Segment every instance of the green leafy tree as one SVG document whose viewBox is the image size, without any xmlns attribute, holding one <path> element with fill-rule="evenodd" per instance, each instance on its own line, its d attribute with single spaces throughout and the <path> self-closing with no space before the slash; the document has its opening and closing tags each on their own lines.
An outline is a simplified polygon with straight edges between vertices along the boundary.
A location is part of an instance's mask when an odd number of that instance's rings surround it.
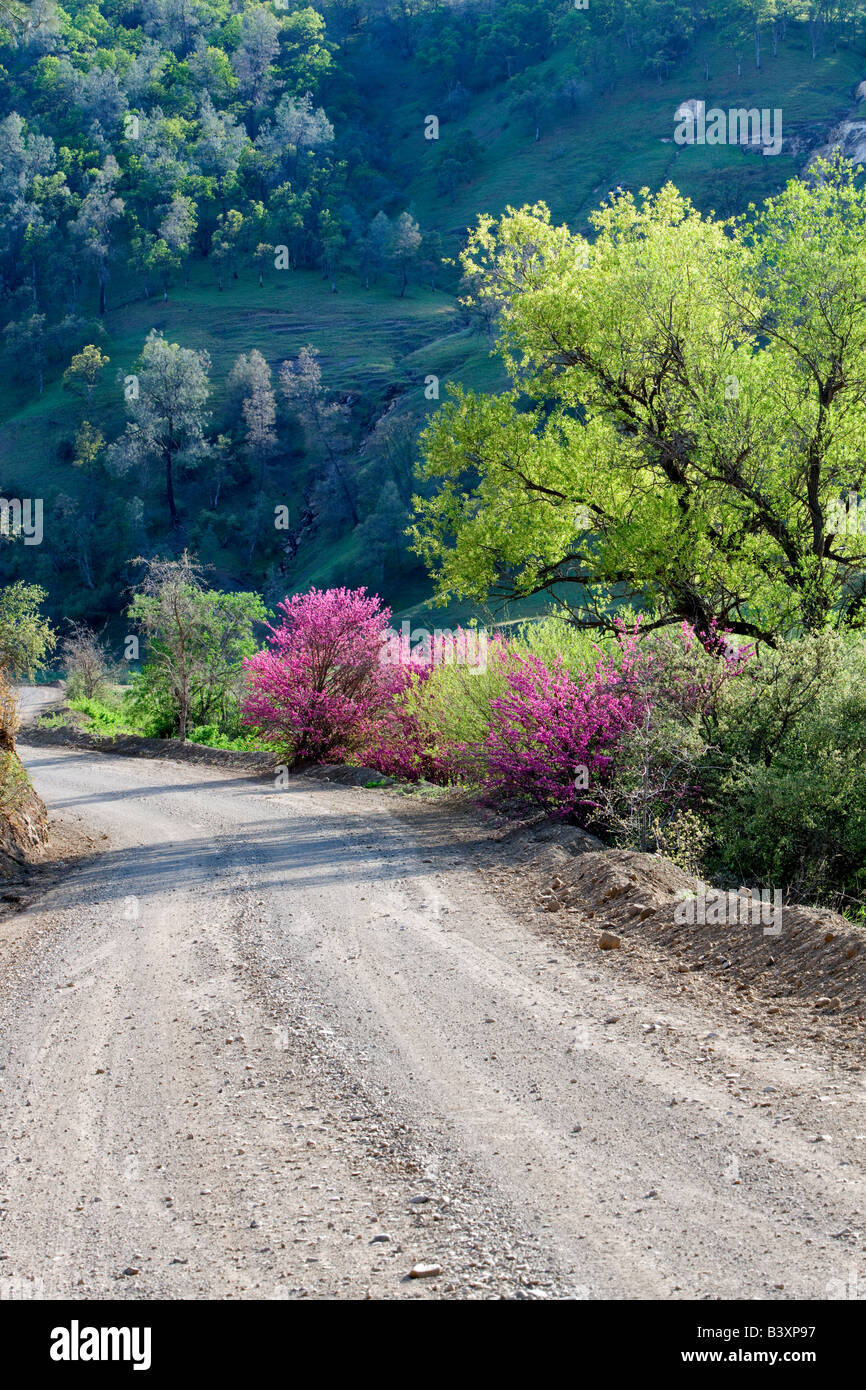
<svg viewBox="0 0 866 1390">
<path fill-rule="evenodd" d="M 68 367 L 63 374 L 63 386 L 86 400 L 88 406 L 92 403 L 94 392 L 110 359 L 99 347 L 93 344 L 88 344 L 73 356 Z"/>
<path fill-rule="evenodd" d="M 514 385 L 499 397 L 456 391 L 425 433 L 425 475 L 439 484 L 435 496 L 419 503 L 415 542 L 436 576 L 440 594 L 555 593 L 586 623 L 609 627 L 615 604 L 630 600 L 652 609 L 659 624 L 685 619 L 707 634 L 714 623 L 772 643 L 782 633 L 863 625 L 866 600 L 866 538 L 840 500 L 866 488 L 862 440 L 866 422 L 866 197 L 850 166 L 838 161 L 808 183 L 795 181 L 734 227 L 703 217 L 669 184 L 655 196 L 623 194 L 594 214 L 595 242 L 553 225 L 543 204 L 479 222 L 463 260 L 480 298 L 499 313 L 500 351 Z"/>
<path fill-rule="evenodd" d="M 78 238 L 84 255 L 94 266 L 97 278 L 99 297 L 99 314 L 102 318 L 106 311 L 106 289 L 109 277 L 109 265 L 113 250 L 114 223 L 123 216 L 124 202 L 116 195 L 115 188 L 120 172 L 116 159 L 110 155 L 105 158 L 102 166 L 91 174 L 90 188 L 72 225 L 73 235 Z"/>
<path fill-rule="evenodd" d="M 109 464 L 121 475 L 151 459 L 160 459 L 165 471 L 166 497 L 172 528 L 179 524 L 174 485 L 175 466 L 180 459 L 189 467 L 193 467 L 207 451 L 204 429 L 207 417 L 209 355 L 168 343 L 157 330 L 152 330 L 145 343 L 134 379 L 134 388 L 126 403 L 130 420 L 123 435 L 109 448 Z"/>
<path fill-rule="evenodd" d="M 35 383 L 40 397 L 44 392 L 45 371 L 48 337 L 46 325 L 47 321 L 45 314 L 32 314 L 26 318 L 9 324 L 3 329 L 6 340 L 6 353 L 17 374 L 30 376 Z"/>
<path fill-rule="evenodd" d="M 422 236 L 418 224 L 408 212 L 402 212 L 394 224 L 390 242 L 387 249 L 388 258 L 394 266 L 398 277 L 400 298 L 404 297 L 407 286 L 410 270 L 417 262 L 422 240 Z"/>
<path fill-rule="evenodd" d="M 245 232 L 245 221 L 242 213 L 234 208 L 219 216 L 217 227 L 213 235 L 211 254 L 220 268 L 218 282 L 220 291 L 223 287 L 222 268 L 224 265 L 232 278 L 238 278 L 238 263 Z"/>
<path fill-rule="evenodd" d="M 129 619 L 141 629 L 148 641 L 148 659 L 134 686 L 133 705 L 152 720 L 160 732 L 175 733 L 185 741 L 190 724 L 203 724 L 215 720 L 224 726 L 236 710 L 243 680 L 243 659 L 255 652 L 254 626 L 265 621 L 266 613 L 260 597 L 253 593 L 225 593 L 203 587 L 201 571 L 186 550 L 178 560 L 155 559 L 145 563 L 145 575 L 128 611 Z"/>
<path fill-rule="evenodd" d="M 50 623 L 41 613 L 41 606 L 47 596 L 45 589 L 37 585 L 18 581 L 0 589 L 0 671 L 17 676 L 26 675 L 31 677 L 43 666 L 55 647 L 56 636 Z"/>
</svg>

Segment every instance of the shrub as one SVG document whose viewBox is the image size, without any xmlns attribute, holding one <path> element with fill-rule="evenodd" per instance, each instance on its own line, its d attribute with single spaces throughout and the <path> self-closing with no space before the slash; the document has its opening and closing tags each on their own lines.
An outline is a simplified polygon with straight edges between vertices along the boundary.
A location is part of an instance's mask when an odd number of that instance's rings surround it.
<svg viewBox="0 0 866 1390">
<path fill-rule="evenodd" d="M 713 870 L 739 882 L 780 885 L 792 899 L 836 902 L 840 894 L 860 900 L 866 884 L 866 641 L 828 632 L 779 644 L 777 651 L 763 650 L 744 680 L 725 690 L 719 713 L 719 755 L 703 778 L 713 842 Z"/>
<path fill-rule="evenodd" d="M 243 723 L 258 729 L 295 761 L 344 760 L 378 745 L 377 722 L 393 705 L 395 696 L 411 679 L 408 666 L 382 662 L 382 636 L 390 621 L 391 611 L 365 589 L 312 590 L 305 594 L 297 594 L 278 605 L 284 616 L 280 628 L 270 627 L 269 648 L 246 660 L 247 691 L 243 704 Z"/>
<path fill-rule="evenodd" d="M 420 776 L 442 785 L 480 779 L 484 769 L 483 749 L 493 720 L 492 701 L 507 692 L 507 669 L 512 653 L 503 639 L 495 638 L 488 643 L 486 665 L 482 668 L 447 662 L 440 653 L 437 663 L 413 672 L 390 711 L 380 741 L 370 750 L 369 762 L 383 772 L 411 779 Z"/>
<path fill-rule="evenodd" d="M 550 669 L 558 657 L 566 670 L 573 676 L 593 670 L 601 654 L 617 656 L 618 645 L 614 639 L 595 636 L 566 619 L 555 614 L 537 622 L 527 622 L 517 625 L 511 645 L 515 650 L 539 657 Z"/>
<path fill-rule="evenodd" d="M 670 633 L 641 635 L 639 622 L 630 630 L 620 623 L 615 640 L 606 651 L 596 645 L 594 663 L 590 666 L 585 647 L 574 644 L 575 670 L 570 672 L 559 655 L 547 664 L 540 656 L 511 648 L 505 676 L 507 692 L 491 700 L 493 718 L 483 749 L 485 790 L 489 799 L 512 798 L 603 825 L 622 842 L 642 848 L 659 848 L 659 833 L 697 792 L 694 776 L 699 758 L 709 749 L 721 691 L 745 666 L 750 652 L 726 653 L 723 643 L 712 634 L 703 644 L 687 624 Z"/>
<path fill-rule="evenodd" d="M 19 722 L 19 710 L 18 701 L 14 691 L 8 681 L 6 670 L 0 665 L 0 750 L 12 751 L 14 747 L 14 741 Z"/>
<path fill-rule="evenodd" d="M 0 817 L 6 820 L 10 819 L 20 807 L 31 786 L 27 772 L 14 751 L 6 750 L 0 752 Z"/>
<path fill-rule="evenodd" d="M 572 676 L 557 657 L 549 669 L 539 656 L 512 653 L 506 669 L 507 691 L 491 701 L 493 719 L 482 750 L 485 796 L 488 801 L 514 800 L 587 820 L 595 804 L 586 791 L 604 781 L 610 770 L 613 751 L 626 728 L 635 720 L 639 712 L 634 693 L 627 688 L 611 659 L 601 655 L 591 673 Z"/>
<path fill-rule="evenodd" d="M 598 791 L 595 807 L 606 832 L 621 847 L 664 853 L 696 870 L 709 841 L 709 832 L 693 808 L 703 802 L 701 779 L 717 749 L 720 702 L 727 685 L 746 671 L 753 654 L 751 646 L 731 651 L 713 631 L 702 643 L 688 623 L 677 628 L 647 634 L 638 642 L 620 636 L 621 676 L 635 697 L 636 716 L 620 738 L 611 775 Z M 688 827 L 698 829 L 691 851 L 687 849 Z"/>
<path fill-rule="evenodd" d="M 60 645 L 59 654 L 67 673 L 67 693 L 73 699 L 80 697 L 90 699 L 101 694 L 105 685 L 107 670 L 107 659 L 105 646 L 96 633 L 84 623 L 72 622 Z"/>
</svg>

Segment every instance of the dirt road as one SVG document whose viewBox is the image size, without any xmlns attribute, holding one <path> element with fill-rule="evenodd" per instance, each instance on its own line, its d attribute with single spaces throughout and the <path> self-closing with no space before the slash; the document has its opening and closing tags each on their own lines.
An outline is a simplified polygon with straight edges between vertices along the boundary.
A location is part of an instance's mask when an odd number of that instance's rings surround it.
<svg viewBox="0 0 866 1390">
<path fill-rule="evenodd" d="M 0 1019 L 0 1291 L 9 1296 L 144 1298 L 426 1297 L 763 1298 L 844 1297 L 852 1276 L 865 1278 L 864 1086 L 859 1065 L 798 1046 L 784 1050 L 717 1007 L 624 975 L 603 955 L 556 948 L 531 912 L 512 916 L 477 870 L 486 850 L 401 816 L 394 795 L 297 779 L 286 789 L 227 770 L 23 745 L 21 753 L 49 809 L 88 830 L 101 851 L 29 910 L 27 946 L 3 947 Z M 419 1261 L 442 1272 L 407 1277 Z"/>
</svg>

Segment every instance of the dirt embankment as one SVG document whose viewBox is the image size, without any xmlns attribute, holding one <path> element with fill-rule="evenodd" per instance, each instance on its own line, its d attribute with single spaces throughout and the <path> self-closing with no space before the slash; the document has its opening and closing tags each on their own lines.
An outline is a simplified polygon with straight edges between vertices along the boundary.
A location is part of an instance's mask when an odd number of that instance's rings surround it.
<svg viewBox="0 0 866 1390">
<path fill-rule="evenodd" d="M 3 709 L 3 726 L 8 740 L 2 753 L 2 787 L 0 791 L 0 920 L 29 907 L 34 897 L 50 888 L 76 863 L 82 862 L 97 846 L 94 838 L 61 818 L 51 816 L 32 785 L 15 747 L 15 738 L 30 739 L 35 716 L 62 699 L 62 682 L 53 687 L 24 687 L 12 692 L 7 688 L 9 702 Z"/>
<path fill-rule="evenodd" d="M 273 769 L 277 761 L 273 753 L 266 752 L 226 750 L 172 738 L 161 739 L 130 735 L 102 736 L 72 725 L 62 725 L 50 727 L 35 725 L 27 729 L 27 742 L 34 746 L 58 746 L 155 759 L 168 759 L 217 766 L 224 766 L 265 772 Z"/>
<path fill-rule="evenodd" d="M 49 824 L 47 812 L 44 804 L 29 784 L 25 783 L 15 795 L 11 807 L 4 806 L 0 812 L 0 875 L 7 878 L 34 862 L 39 862 L 45 857 L 49 840 Z M 13 755 L 18 766 L 17 755 Z"/>
<path fill-rule="evenodd" d="M 861 1031 L 866 1013 L 866 930 L 828 908 L 761 902 L 758 890 L 745 887 L 726 894 L 691 877 L 670 861 L 658 856 L 608 848 L 578 828 L 546 823 L 506 834 L 500 842 L 514 865 L 521 865 L 538 914 L 551 914 L 550 925 L 557 935 L 594 940 L 601 950 L 617 950 L 668 962 L 678 990 L 689 989 L 689 978 L 699 974 L 712 978 L 744 1009 L 755 1003 L 765 1015 L 794 1019 L 819 1029 L 831 1020 L 850 1033 Z"/>
<path fill-rule="evenodd" d="M 43 859 L 47 850 L 49 835 L 48 816 L 45 806 L 34 790 L 15 749 L 15 738 L 20 724 L 20 704 L 17 693 L 7 682 L 5 673 L 0 672 L 0 881 L 20 876 L 33 863 Z"/>
</svg>

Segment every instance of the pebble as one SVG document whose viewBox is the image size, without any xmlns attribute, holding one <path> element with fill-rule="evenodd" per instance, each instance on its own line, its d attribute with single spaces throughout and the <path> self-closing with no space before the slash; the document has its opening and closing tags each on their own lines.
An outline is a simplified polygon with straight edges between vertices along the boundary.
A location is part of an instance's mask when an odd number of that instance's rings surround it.
<svg viewBox="0 0 866 1390">
<path fill-rule="evenodd" d="M 426 1278 L 441 1275 L 443 1271 L 442 1266 L 437 1263 L 431 1263 L 417 1262 L 411 1269 L 409 1273 L 409 1278 Z"/>
</svg>

